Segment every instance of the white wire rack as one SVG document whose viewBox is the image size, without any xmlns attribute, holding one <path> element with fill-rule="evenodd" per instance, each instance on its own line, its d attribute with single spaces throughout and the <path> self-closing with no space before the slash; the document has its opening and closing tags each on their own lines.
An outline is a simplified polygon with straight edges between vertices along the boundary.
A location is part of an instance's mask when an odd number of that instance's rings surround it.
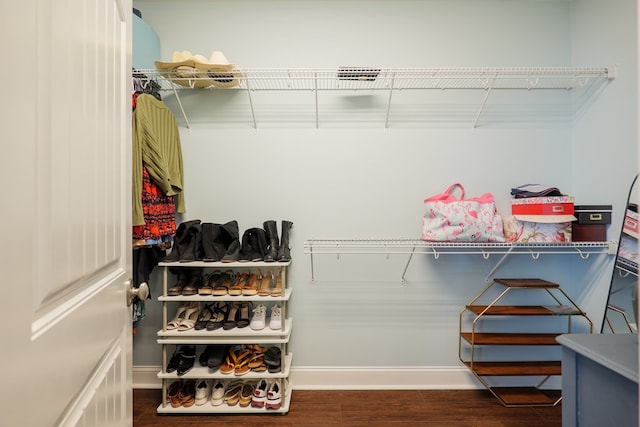
<svg viewBox="0 0 640 427">
<path fill-rule="evenodd" d="M 581 258 L 586 259 L 592 254 L 615 254 L 617 242 L 578 242 L 556 243 L 478 243 L 456 242 L 431 242 L 420 240 L 408 239 L 314 239 L 304 241 L 304 253 L 310 254 L 312 281 L 315 281 L 314 266 L 314 255 L 323 255 L 332 254 L 338 257 L 342 254 L 360 255 L 379 254 L 387 255 L 408 254 L 409 256 L 402 275 L 402 281 L 404 282 L 405 275 L 414 254 L 425 254 L 430 255 L 437 259 L 442 255 L 465 255 L 480 254 L 485 259 L 489 259 L 491 255 L 502 255 L 485 278 L 486 282 L 500 266 L 509 255 L 524 254 L 536 259 L 543 253 L 558 254 L 578 254 Z"/>
<path fill-rule="evenodd" d="M 334 69 L 258 68 L 235 69 L 227 71 L 197 70 L 187 74 L 184 70 L 160 70 L 150 69 L 136 70 L 134 77 L 154 83 L 162 90 L 172 91 L 176 96 L 188 127 L 188 120 L 178 96 L 178 91 L 186 89 L 211 90 L 245 90 L 249 95 L 254 127 L 257 127 L 251 96 L 251 91 L 316 91 L 316 129 L 318 125 L 317 113 L 318 105 L 317 92 L 322 91 L 357 90 L 381 90 L 389 92 L 385 128 L 388 124 L 392 93 L 398 90 L 446 90 L 455 89 L 480 90 L 487 91 L 473 126 L 475 128 L 491 90 L 498 89 L 536 90 L 543 89 L 570 90 L 576 88 L 587 88 L 597 83 L 615 78 L 615 68 L 597 67 L 470 67 L 448 68 L 386 68 L 364 67 L 343 67 Z"/>
</svg>

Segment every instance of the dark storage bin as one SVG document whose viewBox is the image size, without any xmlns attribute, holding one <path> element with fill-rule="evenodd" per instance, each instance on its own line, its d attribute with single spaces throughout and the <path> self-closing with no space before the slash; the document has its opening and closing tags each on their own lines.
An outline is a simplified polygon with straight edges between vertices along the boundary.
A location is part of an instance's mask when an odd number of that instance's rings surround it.
<svg viewBox="0 0 640 427">
<path fill-rule="evenodd" d="M 576 242 L 593 241 L 607 241 L 607 226 L 611 223 L 612 205 L 576 205 L 574 208 L 574 216 L 578 219 L 572 223 L 572 241 Z"/>
</svg>

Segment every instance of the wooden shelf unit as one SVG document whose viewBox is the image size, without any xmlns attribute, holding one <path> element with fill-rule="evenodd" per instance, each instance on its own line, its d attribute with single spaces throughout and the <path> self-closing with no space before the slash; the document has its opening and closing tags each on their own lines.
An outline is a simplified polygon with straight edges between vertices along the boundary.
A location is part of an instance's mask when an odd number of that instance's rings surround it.
<svg viewBox="0 0 640 427">
<path fill-rule="evenodd" d="M 531 358 L 541 355 L 532 349 L 547 346 L 559 346 L 555 338 L 561 334 L 572 332 L 572 318 L 579 317 L 586 321 L 590 332 L 592 332 L 592 322 L 587 316 L 571 299 L 558 284 L 541 279 L 504 279 L 496 278 L 460 312 L 459 358 L 488 390 L 505 406 L 555 406 L 561 401 L 561 393 L 557 390 L 547 390 L 542 388 L 549 378 L 561 375 L 561 360 L 555 360 L 487 360 L 479 355 L 481 347 L 532 346 Z M 509 331 L 494 331 L 496 324 L 501 325 L 518 316 L 565 317 L 567 322 L 562 331 L 555 332 Z M 525 290 L 546 294 L 551 301 L 550 305 L 524 305 L 500 304 L 509 293 Z M 536 385 L 526 384 L 506 387 L 495 383 L 494 377 L 510 377 L 518 377 L 524 383 L 526 377 L 543 377 Z M 483 330 L 481 324 L 488 319 L 493 319 L 489 331 Z M 477 304 L 488 296 L 491 301 L 487 304 Z M 491 292 L 497 292 L 497 296 L 489 296 Z"/>
</svg>

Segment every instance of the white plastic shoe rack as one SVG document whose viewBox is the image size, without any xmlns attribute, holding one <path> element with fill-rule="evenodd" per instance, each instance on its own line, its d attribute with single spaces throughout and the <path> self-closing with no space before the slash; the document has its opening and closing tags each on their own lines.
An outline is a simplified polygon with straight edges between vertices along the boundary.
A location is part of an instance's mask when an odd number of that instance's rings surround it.
<svg viewBox="0 0 640 427">
<path fill-rule="evenodd" d="M 163 293 L 158 298 L 162 305 L 162 329 L 157 332 L 157 343 L 162 346 L 162 368 L 157 377 L 162 380 L 162 401 L 156 412 L 160 414 L 222 414 L 226 413 L 255 414 L 286 414 L 289 410 L 292 386 L 288 380 L 293 355 L 288 351 L 288 343 L 292 332 L 293 320 L 288 314 L 288 304 L 292 291 L 288 284 L 288 268 L 292 262 L 233 262 L 229 263 L 193 261 L 194 262 L 161 262 L 157 265 L 163 268 Z M 212 406 L 210 402 L 200 406 L 195 405 L 188 407 L 172 407 L 167 396 L 168 386 L 176 380 L 222 379 L 228 381 L 237 380 L 258 382 L 262 378 L 269 380 L 280 380 L 282 384 L 282 406 L 278 409 L 273 409 L 233 406 L 226 405 Z M 198 301 L 202 308 L 205 303 L 211 303 L 216 301 L 261 303 L 266 305 L 279 304 L 281 308 L 281 330 L 272 330 L 268 326 L 258 332 L 248 327 L 225 330 L 221 329 L 212 331 L 191 329 L 186 331 L 167 330 L 167 325 L 179 303 Z M 218 296 L 204 295 L 182 296 L 167 296 L 169 285 L 169 268 L 201 268 L 203 275 L 214 271 L 253 272 L 269 270 L 273 272 L 280 271 L 282 283 L 282 296 Z M 199 366 L 198 358 L 205 346 L 215 344 L 258 344 L 266 346 L 279 345 L 281 350 L 281 371 L 276 373 L 260 372 L 250 372 L 240 376 L 210 371 L 208 367 Z M 166 368 L 175 345 L 196 344 L 197 353 L 193 369 L 179 377 L 176 372 L 167 373 Z"/>
<path fill-rule="evenodd" d="M 388 93 L 385 121 L 385 130 L 389 125 L 389 117 L 394 92 L 406 90 L 477 90 L 485 92 L 481 104 L 472 127 L 475 128 L 492 91 L 505 89 L 525 91 L 544 90 L 570 90 L 576 88 L 590 90 L 603 83 L 615 78 L 615 67 L 487 67 L 407 68 L 344 67 L 332 69 L 280 68 L 249 68 L 235 69 L 224 72 L 225 79 L 230 76 L 237 80 L 238 84 L 229 88 L 222 88 L 214 86 L 204 89 L 193 89 L 209 78 L 196 76 L 187 79 L 188 86 L 176 84 L 171 80 L 185 81 L 184 76 L 179 76 L 170 71 L 163 71 L 164 76 L 156 69 L 142 69 L 134 71 L 137 79 L 157 84 L 160 90 L 174 92 L 186 124 L 190 130 L 190 124 L 180 99 L 179 90 L 241 90 L 247 93 L 252 117 L 253 125 L 257 130 L 257 123 L 251 93 L 258 91 L 311 91 L 315 93 L 315 128 L 319 128 L 318 93 L 324 91 L 384 91 Z"/>
</svg>

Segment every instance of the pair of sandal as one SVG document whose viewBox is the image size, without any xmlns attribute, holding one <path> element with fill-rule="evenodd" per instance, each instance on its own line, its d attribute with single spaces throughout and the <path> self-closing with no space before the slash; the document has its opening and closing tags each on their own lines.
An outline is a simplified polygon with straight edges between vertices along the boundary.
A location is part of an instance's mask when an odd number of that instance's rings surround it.
<svg viewBox="0 0 640 427">
<path fill-rule="evenodd" d="M 248 345 L 237 345 L 229 349 L 225 360 L 220 367 L 220 372 L 223 374 L 229 374 L 233 373 L 237 376 L 241 376 L 246 374 L 251 371 L 261 372 L 267 369 L 265 363 L 264 365 L 263 356 L 267 349 L 258 345 Z"/>
<path fill-rule="evenodd" d="M 197 320 L 199 311 L 199 306 L 198 302 L 186 302 L 179 306 L 174 317 L 167 325 L 166 330 L 172 330 L 185 331 L 193 329 Z"/>
<path fill-rule="evenodd" d="M 249 382 L 233 381 L 227 387 L 224 398 L 224 402 L 229 406 L 234 406 L 238 404 L 242 407 L 247 407 L 251 404 L 255 388 L 255 386 Z"/>
<path fill-rule="evenodd" d="M 235 328 L 235 327 L 242 328 L 249 326 L 250 322 L 250 312 L 252 308 L 252 303 L 246 301 L 244 302 L 234 302 L 228 305 L 228 311 L 226 315 L 226 319 L 223 324 L 223 330 L 229 330 Z"/>
<path fill-rule="evenodd" d="M 220 301 L 208 304 L 205 304 L 200 312 L 194 325 L 194 330 L 201 330 L 205 329 L 208 331 L 216 330 L 223 327 L 229 310 L 228 304 Z"/>
<path fill-rule="evenodd" d="M 179 380 L 172 383 L 169 387 L 167 394 L 169 400 L 172 407 L 176 408 L 181 406 L 188 407 L 195 405 L 196 385 L 195 380 Z"/>
<path fill-rule="evenodd" d="M 282 280 L 281 275 L 279 270 L 277 274 L 275 274 L 269 271 L 267 274 L 261 276 L 260 280 L 260 284 L 257 295 L 262 296 L 272 296 L 277 297 L 282 296 Z"/>
</svg>

